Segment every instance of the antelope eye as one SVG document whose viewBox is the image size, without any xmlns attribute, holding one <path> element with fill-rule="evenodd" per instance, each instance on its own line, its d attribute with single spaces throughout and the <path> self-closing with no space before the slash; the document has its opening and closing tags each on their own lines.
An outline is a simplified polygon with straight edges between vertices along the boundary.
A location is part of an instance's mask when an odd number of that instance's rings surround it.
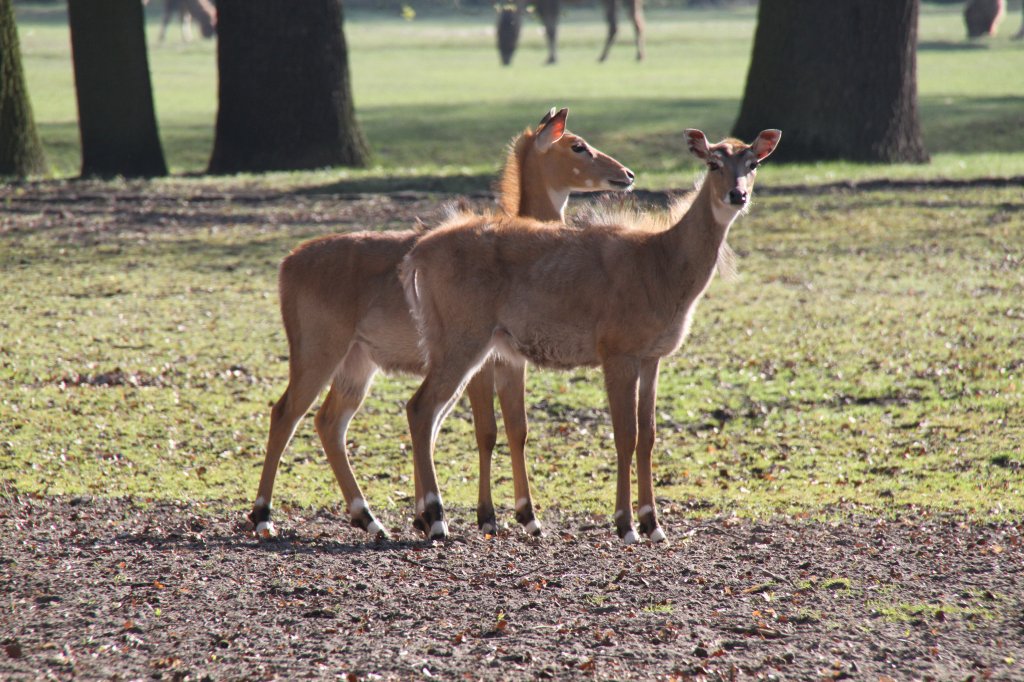
<svg viewBox="0 0 1024 682">
<path fill-rule="evenodd" d="M 571 147 L 572 151 L 578 153 L 582 153 L 587 152 L 588 148 L 586 144 L 581 142 L 576 142 Z"/>
<path fill-rule="evenodd" d="M 708 168 L 712 171 L 716 171 L 722 168 L 722 165 L 717 161 L 713 160 L 709 160 L 707 163 Z"/>
<path fill-rule="evenodd" d="M 755 160 L 756 161 L 751 161 L 748 165 L 749 170 L 753 171 L 759 167 L 759 162 Z"/>
</svg>

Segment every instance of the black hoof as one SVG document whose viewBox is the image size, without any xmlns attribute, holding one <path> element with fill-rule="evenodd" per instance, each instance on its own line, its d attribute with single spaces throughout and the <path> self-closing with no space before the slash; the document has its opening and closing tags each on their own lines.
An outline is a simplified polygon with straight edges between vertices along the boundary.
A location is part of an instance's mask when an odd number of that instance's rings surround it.
<svg viewBox="0 0 1024 682">
<path fill-rule="evenodd" d="M 247 517 L 248 521 L 247 524 L 248 530 L 261 540 L 271 540 L 276 538 L 278 534 L 271 520 L 271 512 L 270 507 L 261 505 L 254 508 Z"/>
<path fill-rule="evenodd" d="M 350 522 L 352 526 L 363 530 L 372 535 L 375 539 L 380 540 L 389 539 L 390 535 L 387 531 L 369 512 L 364 510 L 363 512 L 351 517 Z"/>
<path fill-rule="evenodd" d="M 497 529 L 496 516 L 492 507 L 489 512 L 482 512 L 478 509 L 477 516 L 478 529 L 483 533 L 493 535 L 497 534 Z"/>
<path fill-rule="evenodd" d="M 653 511 L 641 517 L 640 522 L 640 531 L 653 542 L 663 542 L 667 539 L 664 532 L 659 525 L 655 514 Z"/>
<path fill-rule="evenodd" d="M 639 537 L 631 524 L 627 526 L 617 526 L 617 533 L 620 538 L 626 544 L 634 544 L 639 541 Z"/>
<path fill-rule="evenodd" d="M 262 522 L 269 522 L 271 515 L 271 511 L 269 506 L 261 505 L 254 507 L 247 517 L 250 525 L 254 529 Z"/>
<path fill-rule="evenodd" d="M 542 536 L 543 530 L 540 523 L 536 518 L 532 504 L 532 502 L 528 502 L 516 510 L 516 520 L 523 526 L 526 533 L 531 536 L 536 537 Z"/>
<path fill-rule="evenodd" d="M 444 518 L 444 513 L 443 506 L 438 498 L 426 504 L 422 515 L 422 519 L 424 526 L 422 530 L 429 540 L 444 539 L 448 538 L 448 531 L 447 524 Z"/>
</svg>

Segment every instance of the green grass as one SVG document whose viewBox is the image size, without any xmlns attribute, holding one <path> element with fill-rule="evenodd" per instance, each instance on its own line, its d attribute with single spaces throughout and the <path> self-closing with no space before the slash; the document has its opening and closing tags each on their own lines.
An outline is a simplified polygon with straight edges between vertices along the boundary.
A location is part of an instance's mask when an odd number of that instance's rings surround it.
<svg viewBox="0 0 1024 682">
<path fill-rule="evenodd" d="M 686 187 L 694 168 L 682 153 L 681 129 L 700 126 L 714 139 L 726 135 L 735 119 L 745 84 L 756 10 L 650 10 L 647 61 L 638 65 L 632 58 L 628 29 L 607 64 L 595 63 L 604 30 L 595 8 L 569 7 L 560 29 L 560 65 L 544 68 L 545 49 L 538 25 L 530 25 L 512 67 L 500 68 L 494 43 L 492 13 L 421 17 L 413 21 L 378 14 L 350 13 L 346 24 L 358 117 L 373 148 L 372 169 L 312 174 L 322 183 L 339 181 L 352 190 L 427 186 L 458 190 L 483 187 L 496 168 L 504 142 L 552 105 L 571 107 L 573 128 L 638 171 L 640 187 Z M 925 6 L 922 13 L 918 72 L 921 115 L 926 145 L 934 157 L 930 165 L 879 166 L 833 163 L 780 166 L 773 181 L 783 183 L 815 183 L 882 177 L 888 178 L 1010 176 L 1024 173 L 1024 46 L 1008 39 L 1019 11 L 1013 10 L 996 39 L 966 43 L 959 5 Z M 174 173 L 203 171 L 211 150 L 216 107 L 215 43 L 207 40 L 183 44 L 175 27 L 159 45 L 157 17 L 153 11 L 149 28 L 150 62 L 160 129 L 170 167 Z M 75 104 L 66 21 L 62 9 L 19 5 L 19 29 L 31 95 L 53 176 L 74 176 L 79 166 Z"/>
<path fill-rule="evenodd" d="M 742 266 L 738 282 L 715 281 L 696 316 L 693 335 L 680 352 L 663 363 L 658 406 L 657 492 L 665 507 L 687 513 L 736 513 L 744 516 L 870 514 L 961 512 L 975 519 L 1018 519 L 1024 510 L 1024 383 L 1020 344 L 1024 334 L 1024 229 L 1020 188 L 960 188 L 763 195 L 732 233 Z M 0 252 L 0 468 L 3 480 L 21 492 L 121 495 L 176 499 L 222 499 L 243 505 L 252 500 L 262 459 L 268 411 L 286 384 L 285 344 L 276 309 L 275 266 L 282 253 L 322 227 L 284 227 L 285 221 L 265 221 L 246 204 L 233 204 L 192 228 L 142 236 L 127 230 L 91 239 L 89 231 L 114 215 L 103 211 L 57 219 L 58 230 L 7 233 Z M 611 512 L 616 465 L 599 371 L 571 372 L 532 371 L 529 382 L 530 466 L 538 505 Z M 355 467 L 374 506 L 405 511 L 410 506 L 411 468 L 403 405 L 418 384 L 412 377 L 380 377 L 350 432 Z M 318 506 L 341 499 L 308 419 L 283 460 L 277 502 Z M 464 402 L 446 422 L 436 453 L 440 482 L 449 502 L 467 507 L 475 503 L 476 455 L 467 408 Z M 512 500 L 510 472 L 503 443 L 496 461 L 497 500 Z M 186 181 L 141 185 L 147 192 L 188 195 Z M 120 370 L 126 376 L 106 386 L 81 381 Z"/>
<path fill-rule="evenodd" d="M 1006 601 L 1005 595 L 979 590 L 964 591 L 947 601 L 933 602 L 896 602 L 887 589 L 880 589 L 877 597 L 866 600 L 867 605 L 879 616 L 889 622 L 910 624 L 931 623 L 944 620 L 991 621 L 995 618 L 1000 605 Z"/>
</svg>

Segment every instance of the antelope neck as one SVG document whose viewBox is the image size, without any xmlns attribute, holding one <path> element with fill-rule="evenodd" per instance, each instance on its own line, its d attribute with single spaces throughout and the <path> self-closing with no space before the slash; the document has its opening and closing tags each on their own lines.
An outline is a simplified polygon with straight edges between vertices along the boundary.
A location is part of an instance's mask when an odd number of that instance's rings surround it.
<svg viewBox="0 0 1024 682">
<path fill-rule="evenodd" d="M 729 207 L 715 205 L 716 198 L 711 183 L 704 182 L 691 206 L 673 227 L 655 237 L 658 247 L 671 264 L 670 271 L 688 280 L 697 282 L 701 288 L 705 286 L 713 274 L 717 263 L 719 250 L 725 240 L 730 226 L 739 212 L 729 211 Z"/>
<path fill-rule="evenodd" d="M 526 173 L 520 185 L 521 189 L 520 204 L 520 216 L 532 218 L 538 220 L 564 222 L 564 212 L 569 196 L 569 191 L 556 189 L 549 187 L 536 187 L 527 181 Z M 535 183 L 540 186 L 544 183 Z"/>
</svg>

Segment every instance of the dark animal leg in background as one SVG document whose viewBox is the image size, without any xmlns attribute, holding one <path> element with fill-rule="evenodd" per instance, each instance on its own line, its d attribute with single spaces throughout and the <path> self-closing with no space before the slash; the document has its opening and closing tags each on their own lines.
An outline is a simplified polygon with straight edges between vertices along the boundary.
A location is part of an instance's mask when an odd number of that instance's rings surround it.
<svg viewBox="0 0 1024 682">
<path fill-rule="evenodd" d="M 560 0 L 537 0 L 536 5 L 537 10 L 545 28 L 545 33 L 548 50 L 548 55 L 547 64 L 553 64 L 557 62 L 557 35 L 558 23 L 560 16 Z"/>
<path fill-rule="evenodd" d="M 634 26 L 635 35 L 636 59 L 639 61 L 643 60 L 645 55 L 645 22 L 643 6 L 643 0 L 625 0 L 632 21 Z"/>
<path fill-rule="evenodd" d="M 608 32 L 606 41 L 603 49 L 599 57 L 599 62 L 605 61 L 613 44 L 617 34 L 617 0 L 603 0 L 603 7 L 605 15 L 605 19 L 608 26 Z"/>
</svg>

